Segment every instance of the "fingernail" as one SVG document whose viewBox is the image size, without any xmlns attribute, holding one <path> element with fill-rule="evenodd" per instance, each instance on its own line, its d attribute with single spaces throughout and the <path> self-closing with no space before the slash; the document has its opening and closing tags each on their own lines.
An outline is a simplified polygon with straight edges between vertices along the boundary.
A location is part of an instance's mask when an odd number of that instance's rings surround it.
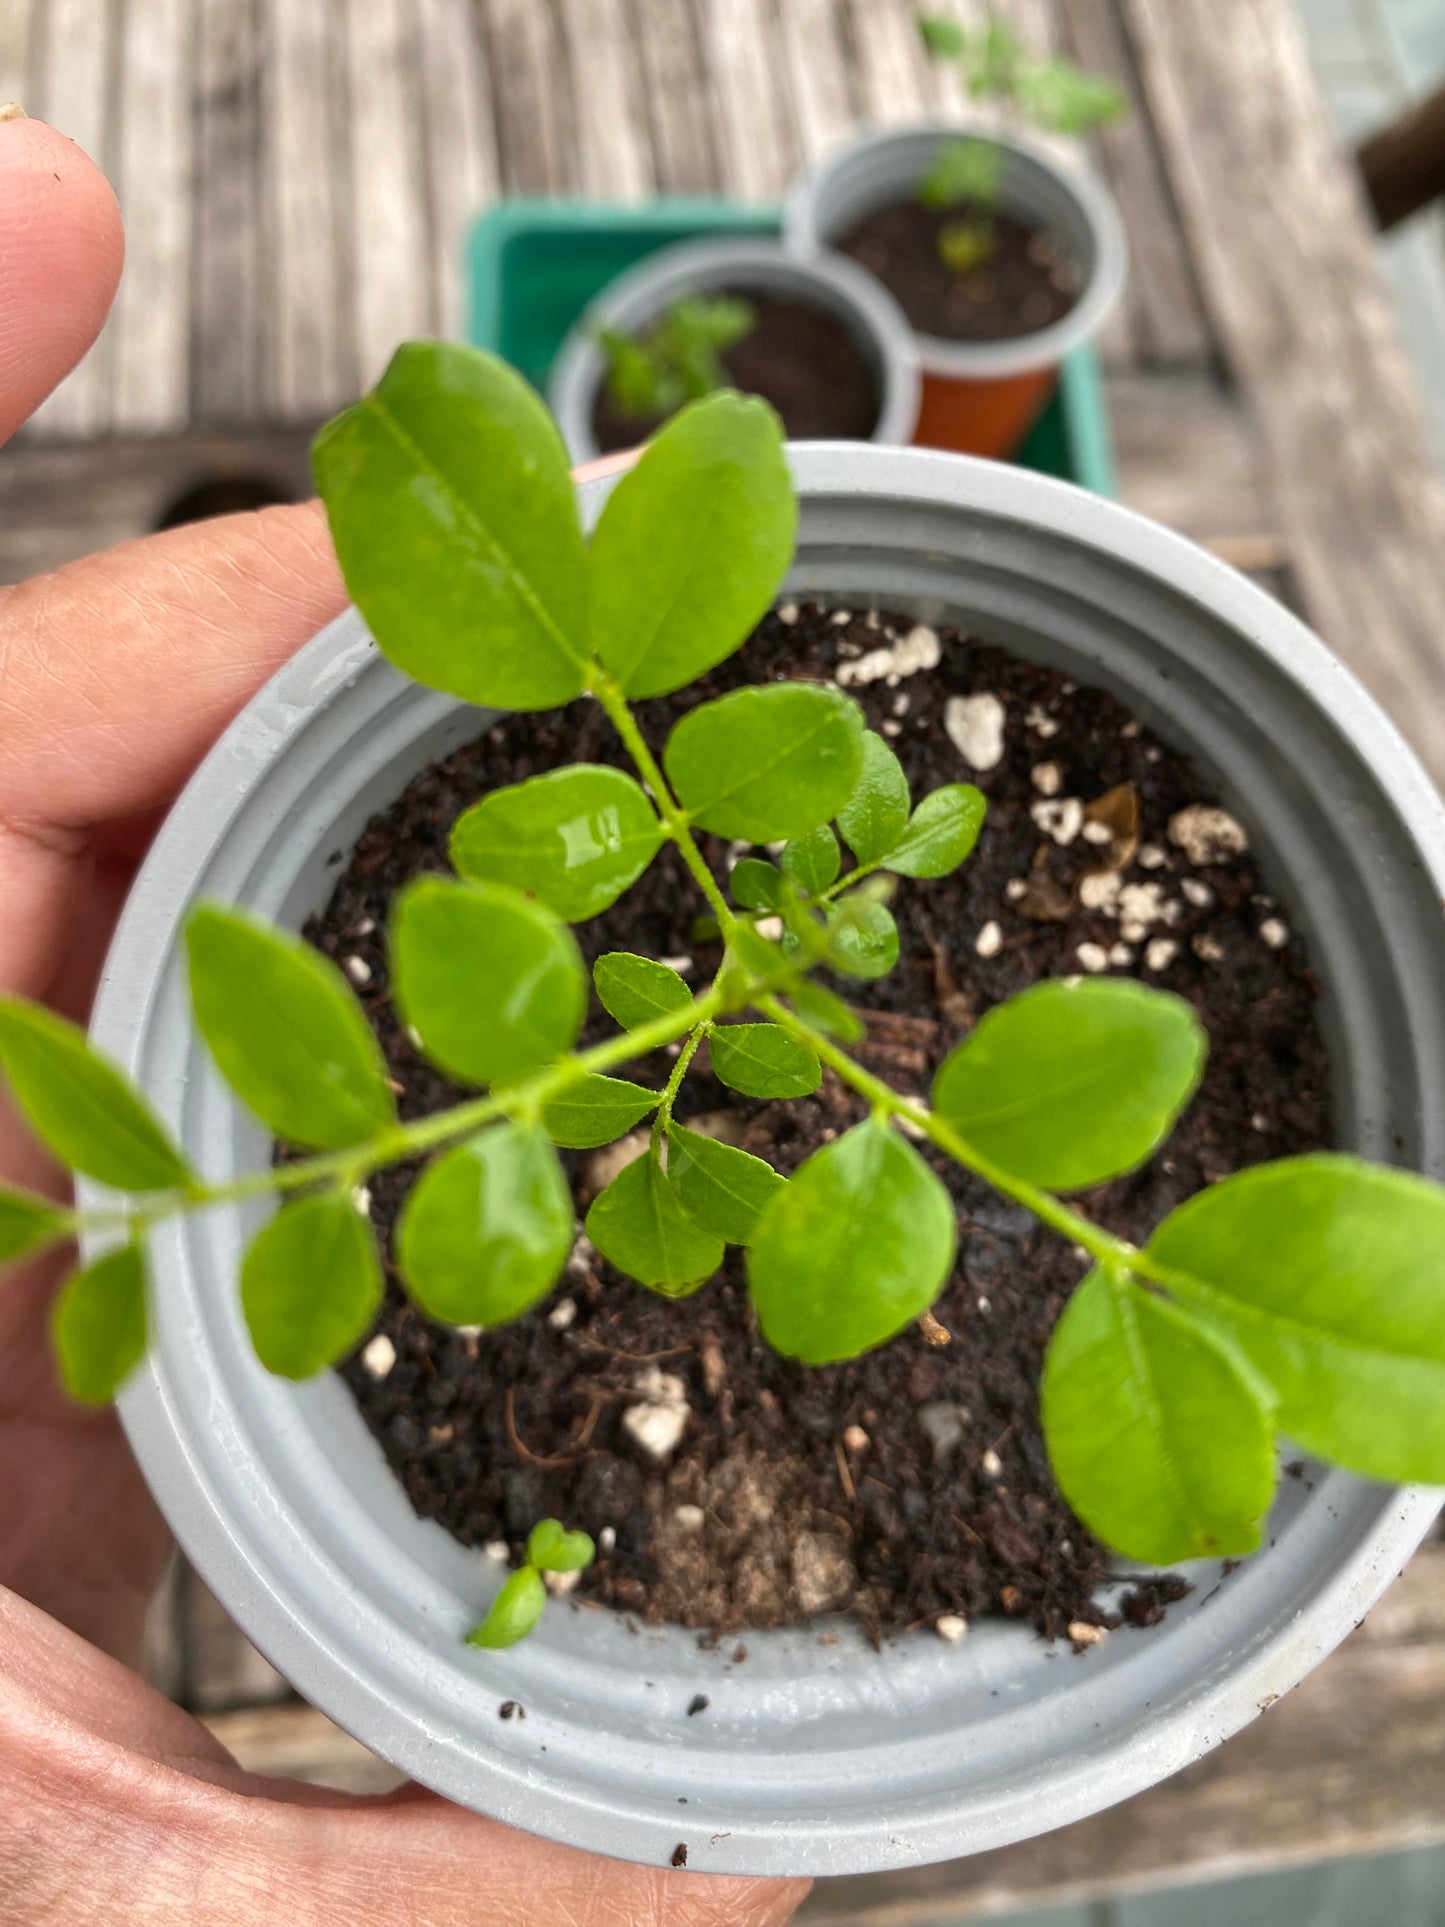
<svg viewBox="0 0 1445 1927">
<path fill-rule="evenodd" d="M 0 103 L 0 122 L 17 120 L 27 118 L 25 111 L 17 102 Z"/>
</svg>

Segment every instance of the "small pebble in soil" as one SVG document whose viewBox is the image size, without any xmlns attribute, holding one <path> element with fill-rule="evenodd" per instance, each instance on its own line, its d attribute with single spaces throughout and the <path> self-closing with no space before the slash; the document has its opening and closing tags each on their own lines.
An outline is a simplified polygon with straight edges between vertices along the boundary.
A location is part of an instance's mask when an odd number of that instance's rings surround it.
<svg viewBox="0 0 1445 1927">
<path fill-rule="evenodd" d="M 710 1703 L 709 1696 L 699 1693 L 694 1696 L 687 1707 L 687 1715 L 691 1717 L 701 1713 L 707 1709 Z"/>
<path fill-rule="evenodd" d="M 387 1377 L 394 1367 L 397 1355 L 393 1341 L 384 1333 L 379 1333 L 367 1343 L 361 1354 L 362 1364 L 373 1379 L 381 1380 Z"/>
<path fill-rule="evenodd" d="M 1101 973 L 1107 969 L 1109 961 L 1108 952 L 1102 945 L 1092 942 L 1085 942 L 1076 946 L 1075 956 L 1083 969 L 1093 974 Z"/>
<path fill-rule="evenodd" d="M 506 1540 L 498 1539 L 486 1542 L 483 1549 L 486 1557 L 498 1563 L 508 1563 L 510 1559 L 510 1548 Z"/>
<path fill-rule="evenodd" d="M 686 1532 L 697 1533 L 703 1530 L 706 1518 L 703 1507 L 691 1504 L 684 1504 L 676 1507 L 673 1516 L 679 1527 Z"/>
<path fill-rule="evenodd" d="M 1036 825 L 1062 847 L 1070 845 L 1079 834 L 1084 822 L 1084 811 L 1082 801 L 1076 797 L 1042 798 L 1030 806 L 1030 814 Z"/>
<path fill-rule="evenodd" d="M 1147 843 L 1140 846 L 1136 859 L 1139 867 L 1145 870 L 1154 870 L 1166 866 L 1169 859 L 1166 851 L 1157 844 Z"/>
<path fill-rule="evenodd" d="M 1003 947 L 1003 935 L 1000 923 L 996 920 L 990 920 L 981 929 L 975 941 L 975 951 L 981 957 L 987 959 L 996 956 Z"/>
<path fill-rule="evenodd" d="M 617 1541 L 617 1535 L 615 1527 L 608 1525 L 601 1527 L 597 1536 L 598 1551 L 604 1555 L 611 1553 L 615 1549 Z"/>
<path fill-rule="evenodd" d="M 526 1719 L 525 1707 L 518 1701 L 509 1699 L 501 1703 L 498 1710 L 501 1720 Z"/>
<path fill-rule="evenodd" d="M 574 1323 L 577 1313 L 576 1300 L 570 1297 L 564 1297 L 547 1314 L 547 1323 L 555 1331 L 565 1331 Z"/>
<path fill-rule="evenodd" d="M 1202 879 L 1191 877 L 1184 877 L 1179 884 L 1184 898 L 1195 908 L 1208 909 L 1214 904 L 1215 896 L 1212 887 Z"/>
<path fill-rule="evenodd" d="M 546 1571 L 543 1576 L 544 1584 L 549 1593 L 556 1597 L 565 1597 L 576 1589 L 581 1580 L 581 1571 Z"/>
<path fill-rule="evenodd" d="M 994 768 L 1002 761 L 1005 742 L 1006 711 L 998 697 L 988 691 L 977 695 L 951 697 L 944 708 L 944 730 L 963 758 L 976 771 L 985 772 Z"/>
<path fill-rule="evenodd" d="M 982 1472 L 988 1477 L 995 1479 L 1001 1477 L 1003 1470 L 1002 1460 L 997 1452 L 990 1448 L 983 1453 L 980 1463 Z"/>
<path fill-rule="evenodd" d="M 1183 850 L 1190 862 L 1196 865 L 1217 864 L 1247 851 L 1249 844 L 1245 830 L 1235 818 L 1221 807 L 1193 803 L 1169 818 L 1168 833 L 1171 841 Z"/>
<path fill-rule="evenodd" d="M 935 1620 L 934 1630 L 943 1640 L 951 1644 L 959 1643 L 967 1635 L 968 1623 L 964 1617 L 956 1614 L 943 1614 Z"/>
<path fill-rule="evenodd" d="M 1146 967 L 1153 972 L 1161 972 L 1168 968 L 1178 955 L 1180 947 L 1175 940 L 1168 938 L 1154 938 L 1148 943 L 1145 953 Z"/>
<path fill-rule="evenodd" d="M 1076 1648 L 1084 1648 L 1100 1644 L 1108 1638 L 1107 1628 L 1081 1620 L 1070 1621 L 1067 1628 L 1068 1636 Z"/>
<path fill-rule="evenodd" d="M 353 983 L 359 987 L 365 986 L 371 982 L 373 973 L 368 963 L 359 955 L 352 955 L 344 958 L 344 970 Z"/>
<path fill-rule="evenodd" d="M 1062 773 L 1057 762 L 1050 761 L 1036 765 L 1032 768 L 1031 777 L 1033 787 L 1044 797 L 1056 797 L 1062 788 Z"/>
<path fill-rule="evenodd" d="M 622 1414 L 622 1426 L 647 1457 L 656 1463 L 662 1463 L 676 1450 L 686 1428 L 690 1410 L 684 1380 L 651 1365 L 634 1380 L 632 1389 L 644 1402 L 627 1407 Z"/>
<path fill-rule="evenodd" d="M 842 1441 L 847 1450 L 853 1453 L 859 1453 L 867 1450 L 871 1442 L 868 1433 L 857 1423 L 848 1426 L 843 1432 Z"/>
<path fill-rule="evenodd" d="M 1195 955 L 1202 961 L 1208 963 L 1217 963 L 1224 960 L 1225 952 L 1218 940 L 1207 934 L 1198 934 L 1191 941 L 1191 947 Z"/>
<path fill-rule="evenodd" d="M 1278 950 L 1283 948 L 1288 941 L 1289 934 L 1288 927 L 1281 918 L 1269 918 L 1262 922 L 1259 928 L 1260 937 L 1272 949 Z"/>
</svg>

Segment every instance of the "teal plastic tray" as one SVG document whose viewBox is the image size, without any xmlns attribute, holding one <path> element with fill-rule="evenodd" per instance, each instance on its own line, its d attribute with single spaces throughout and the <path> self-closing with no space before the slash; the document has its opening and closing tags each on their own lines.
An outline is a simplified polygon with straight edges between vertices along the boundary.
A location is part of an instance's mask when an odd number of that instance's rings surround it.
<svg viewBox="0 0 1445 1927">
<path fill-rule="evenodd" d="M 632 206 L 579 200 L 516 199 L 500 203 L 474 224 L 469 239 L 467 333 L 473 343 L 501 354 L 542 390 L 567 331 L 597 293 L 634 262 L 659 249 L 690 238 L 733 233 L 775 235 L 781 228 L 778 208 L 711 198 L 677 197 Z M 1108 497 L 1117 493 L 1112 444 L 1097 356 L 1086 346 L 1064 360 L 1058 388 L 1015 460 L 1021 465 L 1078 483 Z"/>
</svg>

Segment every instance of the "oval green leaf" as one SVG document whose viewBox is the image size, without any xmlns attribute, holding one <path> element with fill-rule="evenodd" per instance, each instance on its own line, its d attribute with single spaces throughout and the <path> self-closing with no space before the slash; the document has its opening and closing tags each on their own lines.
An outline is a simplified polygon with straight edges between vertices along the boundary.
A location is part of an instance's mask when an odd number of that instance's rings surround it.
<svg viewBox="0 0 1445 1927">
<path fill-rule="evenodd" d="M 864 734 L 861 771 L 854 792 L 837 814 L 838 827 L 859 865 L 877 863 L 897 844 L 907 824 L 910 810 L 910 789 L 899 759 L 882 737 L 869 730 Z"/>
<path fill-rule="evenodd" d="M 43 1196 L 0 1184 L 0 1265 L 18 1260 L 62 1241 L 72 1234 L 73 1215 Z"/>
<path fill-rule="evenodd" d="M 243 1259 L 239 1281 L 242 1306 L 257 1356 L 270 1372 L 292 1379 L 306 1379 L 340 1359 L 362 1339 L 374 1319 L 383 1295 L 382 1275 L 372 1230 L 349 1194 L 325 1193 L 286 1203 L 254 1238 Z"/>
<path fill-rule="evenodd" d="M 815 1027 L 844 1042 L 858 1042 L 866 1036 L 866 1030 L 862 1021 L 847 1003 L 825 987 L 808 979 L 801 979 L 786 989 L 786 995 L 798 1013 Z"/>
<path fill-rule="evenodd" d="M 466 1635 L 466 1644 L 485 1649 L 505 1649 L 517 1643 L 535 1627 L 546 1605 L 546 1591 L 539 1573 L 529 1563 L 512 1574 L 504 1583 L 483 1621 Z"/>
<path fill-rule="evenodd" d="M 815 1366 L 851 1358 L 885 1343 L 930 1306 L 950 1273 L 956 1242 L 955 1209 L 942 1183 L 911 1146 L 880 1121 L 871 1118 L 809 1157 L 761 1214 L 747 1258 L 749 1286 L 765 1339 L 776 1351 Z"/>
<path fill-rule="evenodd" d="M 758 911 L 778 911 L 784 898 L 781 873 L 771 862 L 756 858 L 743 858 L 735 865 L 729 880 L 729 886 L 735 903 L 742 909 Z"/>
<path fill-rule="evenodd" d="M 764 401 L 722 392 L 683 409 L 653 438 L 637 464 L 618 481 L 598 521 L 590 550 L 591 632 L 595 651 L 632 699 L 662 695 L 684 686 L 737 650 L 764 612 L 792 559 L 798 514 L 778 417 Z"/>
<path fill-rule="evenodd" d="M 582 1025 L 586 1002 L 586 974 L 572 934 L 552 912 L 507 887 L 421 877 L 398 900 L 390 936 L 397 1002 L 429 1058 L 458 1080 L 478 1084 L 505 1084 L 570 1050 Z"/>
<path fill-rule="evenodd" d="M 411 678 L 471 702 L 521 710 L 553 708 L 582 691 L 588 650 L 585 557 L 567 454 L 553 420 L 530 384 L 498 357 L 452 342 L 411 342 L 399 348 L 375 390 L 323 427 L 313 447 L 313 467 L 346 585 L 383 652 Z"/>
<path fill-rule="evenodd" d="M 394 1121 L 394 1106 L 381 1050 L 359 1004 L 338 968 L 303 941 L 238 911 L 216 903 L 203 903 L 189 916 L 185 932 L 191 996 L 196 1023 L 227 1083 L 262 1122 L 289 1143 L 310 1148 L 339 1148 L 370 1138 Z"/>
<path fill-rule="evenodd" d="M 546 1518 L 536 1524 L 529 1535 L 527 1545 L 527 1562 L 538 1571 L 570 1572 L 584 1570 L 595 1558 L 595 1545 L 590 1536 L 583 1531 L 569 1531 L 555 1518 Z"/>
<path fill-rule="evenodd" d="M 572 1199 L 553 1146 L 538 1127 L 513 1122 L 486 1131 L 442 1156 L 425 1171 L 405 1202 L 398 1229 L 398 1265 L 411 1297 L 430 1317 L 449 1324 L 495 1326 L 515 1320 L 542 1299 L 555 1283 L 572 1246 L 575 1229 Z"/>
<path fill-rule="evenodd" d="M 885 904 L 860 896 L 849 896 L 830 906 L 828 917 L 828 941 L 827 960 L 831 968 L 843 974 L 866 980 L 882 977 L 895 967 L 899 953 L 899 934 L 895 920 Z"/>
<path fill-rule="evenodd" d="M 799 889 L 814 897 L 820 896 L 837 877 L 840 867 L 840 853 L 837 839 L 832 829 L 825 823 L 786 844 L 780 859 L 782 873 Z"/>
<path fill-rule="evenodd" d="M 146 1274 L 144 1257 L 138 1248 L 127 1244 L 74 1273 L 61 1288 L 51 1315 L 52 1341 L 63 1384 L 73 1398 L 90 1405 L 107 1405 L 144 1355 L 147 1342 Z"/>
<path fill-rule="evenodd" d="M 668 1123 L 668 1174 L 683 1206 L 700 1224 L 729 1242 L 742 1245 L 750 1241 L 763 1208 L 786 1182 L 766 1161 L 673 1123 Z"/>
<path fill-rule="evenodd" d="M 1080 1283 L 1056 1327 L 1046 1357 L 1041 1391 L 1044 1434 L 1059 1487 L 1083 1522 L 1115 1550 L 1140 1561 L 1163 1564 L 1204 1556 L 1239 1556 L 1255 1549 L 1276 1478 L 1270 1410 L 1259 1386 L 1215 1337 L 1177 1307 L 1130 1283 L 1113 1286 L 1097 1268 Z"/>
<path fill-rule="evenodd" d="M 150 1106 L 115 1064 L 95 1051 L 80 1028 L 39 1005 L 0 996 L 0 1064 L 15 1101 L 39 1139 L 67 1166 L 122 1191 L 143 1192 L 187 1186 L 192 1180 L 192 1172 Z"/>
<path fill-rule="evenodd" d="M 661 824 L 638 783 L 623 772 L 606 766 L 578 764 L 491 792 L 458 819 L 450 836 L 450 854 L 457 871 L 474 881 L 504 883 L 534 895 L 568 922 L 584 921 L 608 907 L 644 872 L 663 841 Z"/>
<path fill-rule="evenodd" d="M 625 1029 L 635 1029 L 658 1018 L 683 1010 L 693 999 L 688 986 L 674 969 L 657 961 L 624 952 L 610 952 L 599 957 L 593 965 L 593 981 L 603 1008 Z"/>
<path fill-rule="evenodd" d="M 940 1066 L 933 1088 L 933 1105 L 975 1148 L 1011 1175 L 1052 1191 L 1070 1192 L 1114 1177 L 1139 1165 L 1165 1140 L 1200 1079 L 1208 1042 L 1192 1010 L 1183 1000 L 1124 979 L 1103 978 L 1076 982 L 1050 981 L 1035 986 L 991 1010 Z"/>
<path fill-rule="evenodd" d="M 986 800 L 979 790 L 968 784 L 952 784 L 933 791 L 921 800 L 905 830 L 883 859 L 886 869 L 914 878 L 936 878 L 950 873 L 970 854 L 976 843 L 986 815 Z"/>
<path fill-rule="evenodd" d="M 601 1254 L 616 1268 L 641 1283 L 670 1295 L 683 1295 L 718 1269 L 724 1256 L 723 1240 L 700 1225 L 684 1208 L 657 1157 L 650 1152 L 631 1161 L 594 1201 L 586 1218 L 586 1233 Z"/>
<path fill-rule="evenodd" d="M 541 1123 L 552 1141 L 568 1149 L 586 1149 L 606 1145 L 631 1130 L 659 1101 L 660 1093 L 629 1081 L 589 1073 L 545 1104 Z"/>
<path fill-rule="evenodd" d="M 857 704 L 839 692 L 808 684 L 786 682 L 740 689 L 689 711 L 674 728 L 665 747 L 664 764 L 677 795 L 696 824 L 719 835 L 759 843 L 800 836 L 833 817 L 855 789 L 861 764 L 863 728 Z"/>
<path fill-rule="evenodd" d="M 715 1075 L 728 1087 L 757 1098 L 787 1098 L 808 1095 L 819 1087 L 822 1069 L 815 1055 L 776 1025 L 767 1022 L 718 1025 L 709 1034 L 709 1051 Z"/>
<path fill-rule="evenodd" d="M 1299 1444 L 1363 1475 L 1390 1481 L 1445 1483 L 1445 1189 L 1411 1173 L 1369 1165 L 1347 1156 L 1320 1154 L 1258 1166 L 1211 1185 L 1167 1216 L 1147 1246 L 1148 1257 L 1171 1270 L 1170 1288 L 1188 1308 L 1220 1325 L 1279 1397 L 1278 1428 Z"/>
</svg>

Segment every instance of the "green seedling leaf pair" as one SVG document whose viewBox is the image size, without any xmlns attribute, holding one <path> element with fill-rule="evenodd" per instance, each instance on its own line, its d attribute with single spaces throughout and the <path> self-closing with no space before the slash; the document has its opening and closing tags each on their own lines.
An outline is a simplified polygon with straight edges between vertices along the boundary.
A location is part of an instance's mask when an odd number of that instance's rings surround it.
<svg viewBox="0 0 1445 1927">
<path fill-rule="evenodd" d="M 918 20 L 919 35 L 930 58 L 957 64 L 971 96 L 998 100 L 1020 117 L 1047 131 L 1080 136 L 1119 118 L 1128 106 L 1124 95 L 1113 84 L 1062 59 L 1034 60 L 1019 35 L 1004 21 L 992 17 L 973 31 L 945 16 L 922 16 Z"/>
<path fill-rule="evenodd" d="M 511 1647 L 532 1631 L 542 1614 L 547 1598 L 543 1576 L 545 1572 L 568 1573 L 584 1570 L 595 1559 L 595 1544 L 585 1532 L 566 1530 L 558 1520 L 547 1517 L 534 1526 L 528 1540 L 525 1563 L 506 1580 L 484 1619 L 467 1636 L 467 1644 L 483 1649 L 496 1650 Z"/>
<path fill-rule="evenodd" d="M 596 337 L 607 362 L 607 393 L 612 406 L 622 415 L 642 420 L 654 420 L 671 415 L 678 407 L 728 386 L 728 374 L 720 358 L 723 351 L 749 336 L 756 324 L 756 314 L 751 304 L 736 297 L 692 295 L 675 302 L 654 325 L 636 336 L 608 327 L 598 328 Z"/>
</svg>

